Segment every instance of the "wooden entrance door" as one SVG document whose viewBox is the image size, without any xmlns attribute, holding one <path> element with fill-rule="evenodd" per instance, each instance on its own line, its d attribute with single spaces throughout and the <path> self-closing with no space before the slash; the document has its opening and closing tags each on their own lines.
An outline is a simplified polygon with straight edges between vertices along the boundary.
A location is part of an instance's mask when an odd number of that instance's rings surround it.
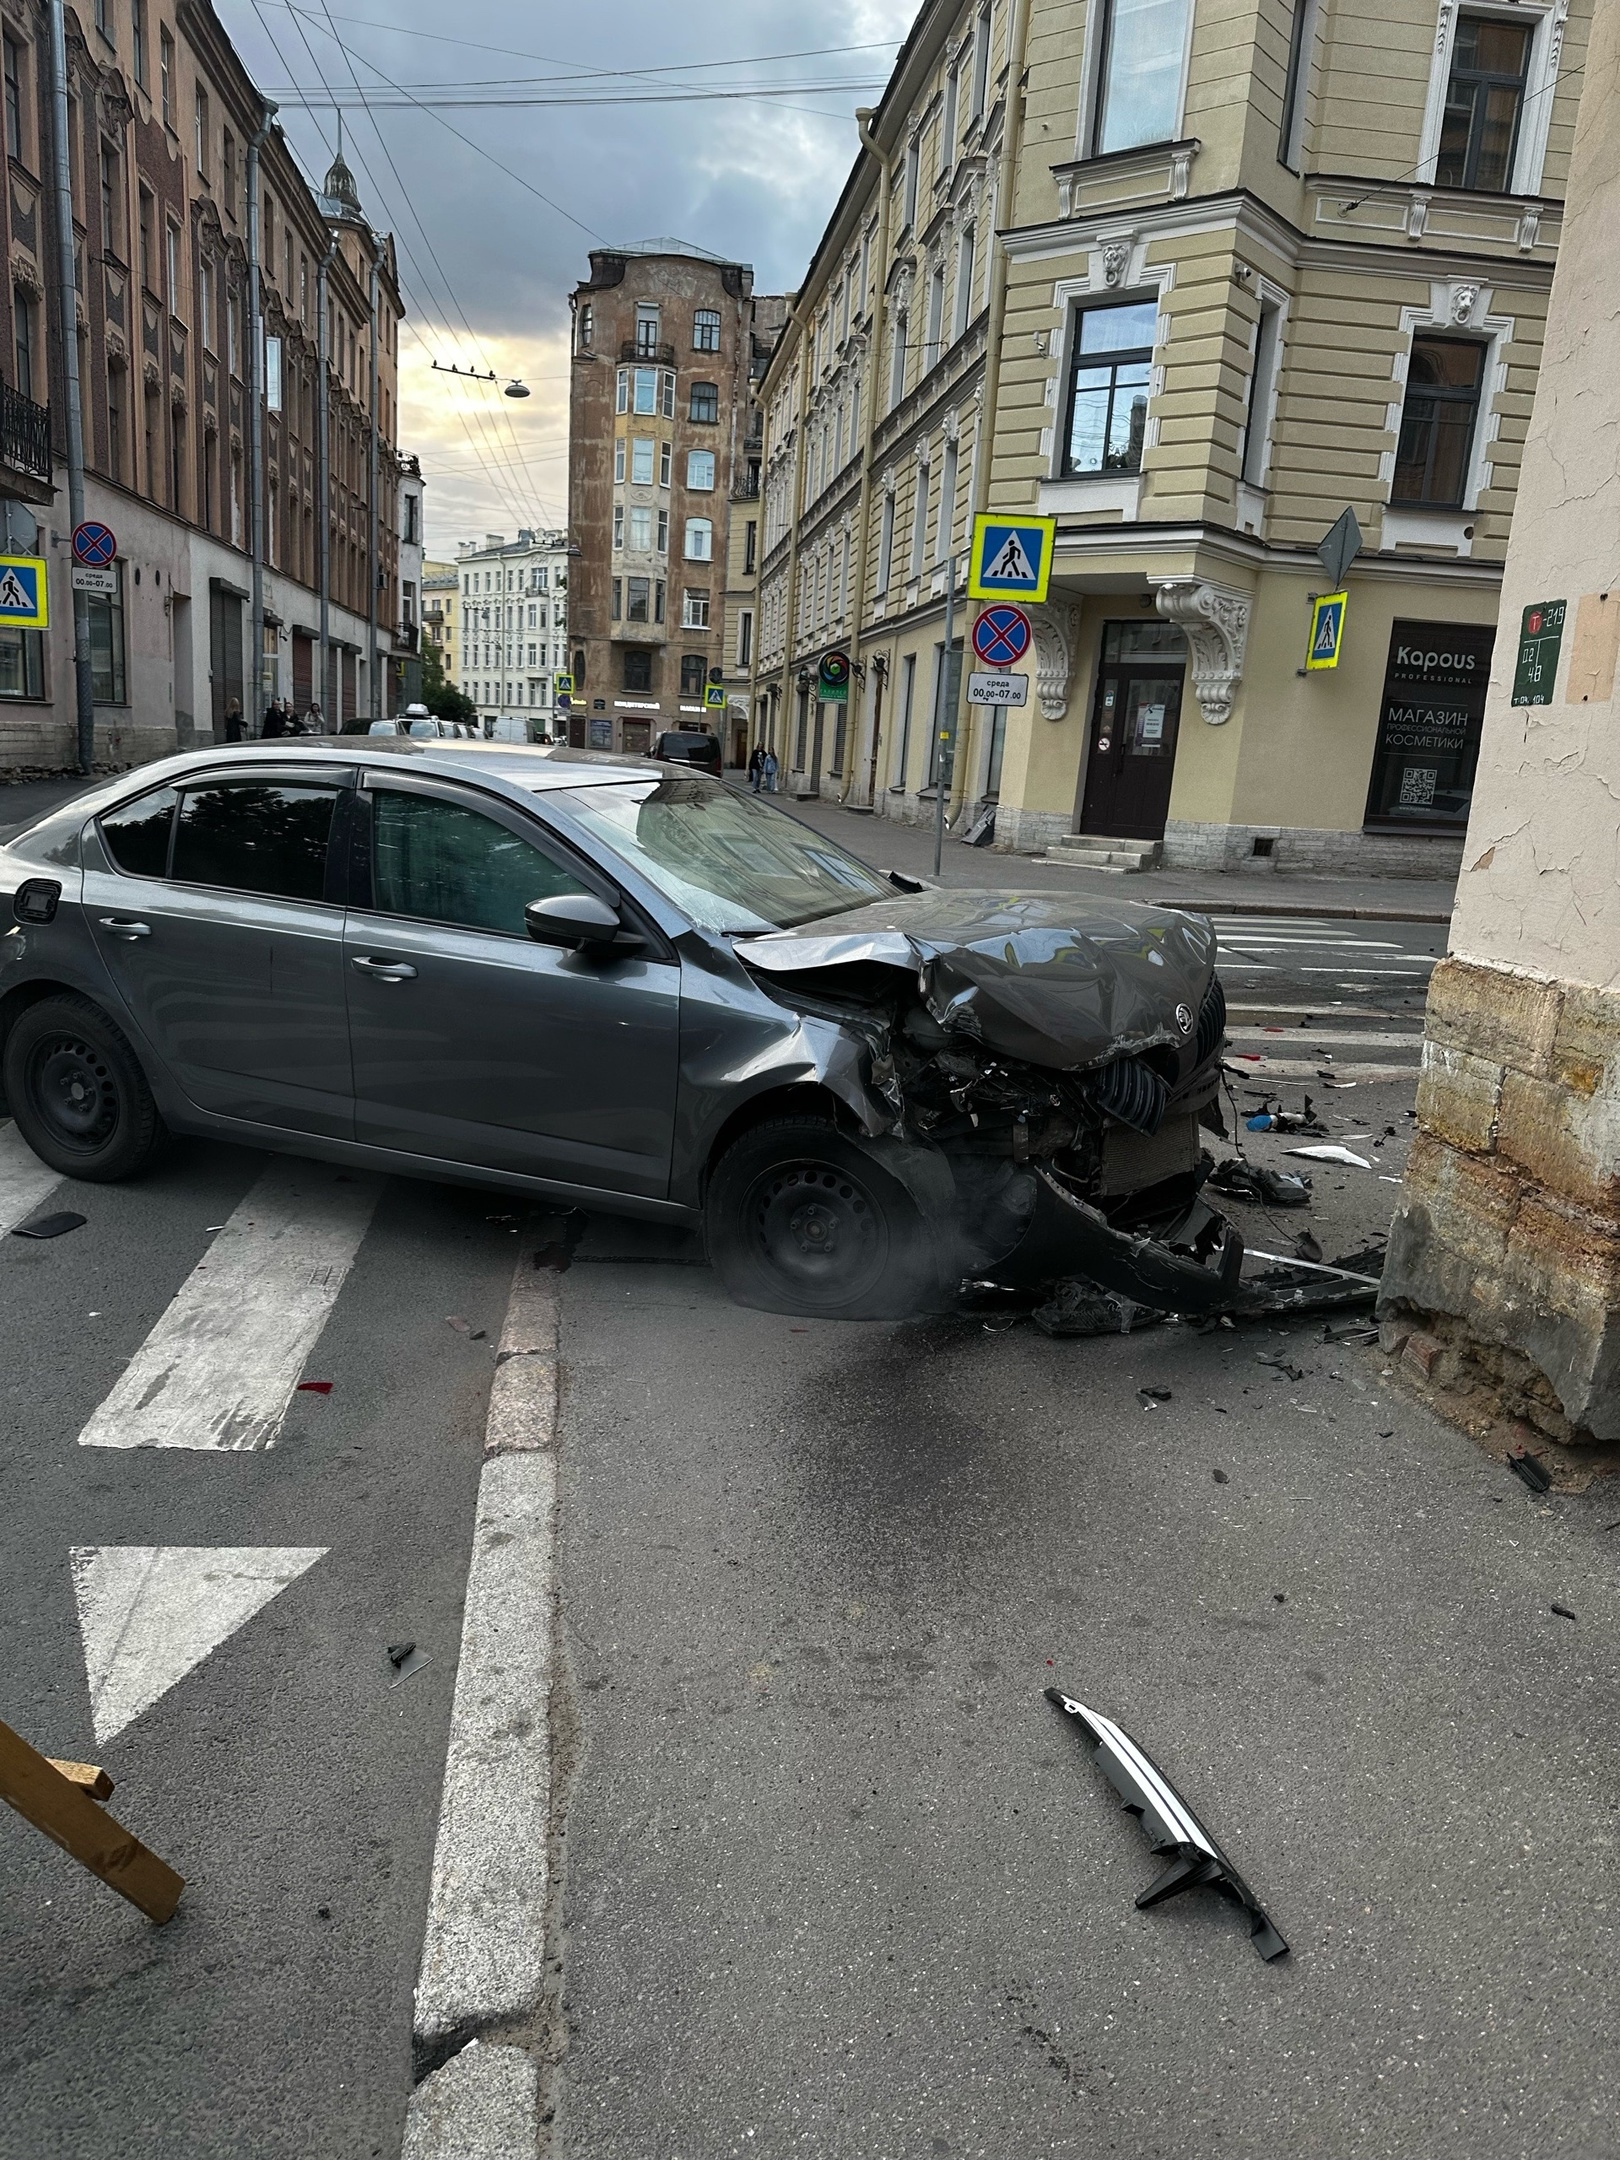
<svg viewBox="0 0 1620 2160">
<path fill-rule="evenodd" d="M 1185 673 L 1185 642 L 1177 626 L 1157 621 L 1127 621 L 1106 624 L 1091 725 L 1091 741 L 1078 828 L 1083 832 L 1119 838 L 1161 839 L 1167 822 Z"/>
</svg>

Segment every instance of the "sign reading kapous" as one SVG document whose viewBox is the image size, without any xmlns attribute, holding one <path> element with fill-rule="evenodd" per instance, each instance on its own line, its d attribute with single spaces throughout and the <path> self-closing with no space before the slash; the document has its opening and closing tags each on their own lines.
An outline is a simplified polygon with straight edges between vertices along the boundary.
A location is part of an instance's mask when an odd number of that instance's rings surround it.
<svg viewBox="0 0 1620 2160">
<path fill-rule="evenodd" d="M 1493 625 L 1398 621 L 1393 626 L 1365 820 L 1370 829 L 1462 833 L 1468 820 L 1494 643 Z"/>
</svg>

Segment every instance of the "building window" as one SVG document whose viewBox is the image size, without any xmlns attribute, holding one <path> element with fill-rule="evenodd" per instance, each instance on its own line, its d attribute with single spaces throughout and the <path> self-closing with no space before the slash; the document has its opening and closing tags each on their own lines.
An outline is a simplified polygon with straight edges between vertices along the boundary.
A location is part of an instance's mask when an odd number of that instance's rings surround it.
<svg viewBox="0 0 1620 2160">
<path fill-rule="evenodd" d="M 178 226 L 170 222 L 166 226 L 166 266 L 167 300 L 171 315 L 178 319 L 181 315 L 180 234 Z"/>
<path fill-rule="evenodd" d="M 690 395 L 690 418 L 692 422 L 702 424 L 716 424 L 719 418 L 719 389 L 717 384 L 710 382 L 693 382 Z"/>
<path fill-rule="evenodd" d="M 886 593 L 891 582 L 895 531 L 895 495 L 891 492 L 884 495 L 881 512 L 876 591 L 880 594 Z"/>
<path fill-rule="evenodd" d="M 958 244 L 955 300 L 953 314 L 953 340 L 962 338 L 972 318 L 972 306 L 976 261 L 976 235 L 974 226 L 970 225 L 964 229 Z"/>
<path fill-rule="evenodd" d="M 1263 484 L 1269 462 L 1271 428 L 1281 356 L 1282 309 L 1277 303 L 1263 300 L 1257 324 L 1254 357 L 1242 447 L 1241 470 L 1243 481 L 1256 487 Z"/>
<path fill-rule="evenodd" d="M 652 485 L 654 475 L 655 443 L 649 438 L 635 438 L 632 443 L 630 473 L 631 481 L 640 485 Z"/>
<path fill-rule="evenodd" d="M 23 700 L 43 700 L 43 632 L 0 627 L 0 699 Z"/>
<path fill-rule="evenodd" d="M 906 310 L 899 310 L 895 317 L 892 341 L 890 387 L 890 409 L 899 405 L 905 393 L 909 320 Z"/>
<path fill-rule="evenodd" d="M 161 116 L 166 126 L 173 127 L 174 41 L 168 29 L 160 29 L 160 98 Z"/>
<path fill-rule="evenodd" d="M 195 116 L 195 160 L 197 173 L 206 180 L 209 170 L 209 106 L 206 92 L 200 86 L 196 93 Z"/>
<path fill-rule="evenodd" d="M 684 594 L 682 621 L 682 627 L 689 629 L 707 629 L 710 625 L 710 608 L 711 596 L 708 590 L 687 589 Z"/>
<path fill-rule="evenodd" d="M 632 576 L 626 580 L 626 620 L 632 623 L 648 624 L 651 617 L 651 591 L 649 578 Z"/>
<path fill-rule="evenodd" d="M 757 568 L 757 550 L 758 524 L 756 520 L 748 520 L 745 527 L 744 574 L 752 574 Z"/>
<path fill-rule="evenodd" d="M 1101 27 L 1098 97 L 1093 142 L 1094 155 L 1175 139 L 1179 131 L 1181 87 L 1191 0 L 1109 0 Z"/>
<path fill-rule="evenodd" d="M 959 471 L 959 446 L 954 440 L 946 440 L 942 463 L 941 492 L 936 541 L 936 561 L 946 563 L 953 553 L 956 503 Z"/>
<path fill-rule="evenodd" d="M 916 224 L 920 174 L 921 150 L 920 138 L 913 138 L 908 145 L 904 173 L 903 226 L 909 228 Z"/>
<path fill-rule="evenodd" d="M 627 476 L 627 438 L 616 437 L 614 447 L 614 480 L 616 484 L 623 484 Z"/>
<path fill-rule="evenodd" d="M 954 162 L 959 104 L 959 77 L 957 67 L 953 65 L 946 73 L 944 104 L 939 149 L 939 172 L 941 177 L 950 170 Z"/>
<path fill-rule="evenodd" d="M 1301 162 L 1312 67 L 1317 35 L 1321 0 L 1294 0 L 1288 66 L 1279 136 L 1278 159 L 1286 168 L 1298 172 Z"/>
<path fill-rule="evenodd" d="M 627 646 L 621 653 L 623 689 L 628 693 L 650 693 L 652 689 L 652 656 L 649 651 Z"/>
<path fill-rule="evenodd" d="M 1454 508 L 1464 504 L 1482 384 L 1485 348 L 1478 343 L 1442 337 L 1414 338 L 1391 496 L 1391 503 Z"/>
<path fill-rule="evenodd" d="M 721 315 L 719 311 L 708 309 L 697 309 L 694 319 L 694 350 L 707 353 L 719 353 L 721 344 Z"/>
<path fill-rule="evenodd" d="M 630 370 L 626 367 L 621 367 L 617 370 L 616 385 L 616 413 L 621 414 L 628 413 L 630 404 Z"/>
<path fill-rule="evenodd" d="M 611 582 L 611 600 L 610 619 L 615 622 L 621 621 L 622 615 L 622 581 L 615 577 Z"/>
<path fill-rule="evenodd" d="M 31 296 L 19 288 L 14 288 L 13 303 L 15 346 L 14 360 L 16 389 L 23 397 L 32 399 L 34 387 L 34 324 L 35 304 Z"/>
<path fill-rule="evenodd" d="M 95 0 L 95 15 L 97 31 L 110 43 L 116 41 L 111 9 L 111 0 Z"/>
<path fill-rule="evenodd" d="M 124 564 L 120 559 L 112 565 L 115 583 L 112 593 L 93 593 L 86 595 L 90 634 L 93 696 L 95 704 L 124 705 L 126 701 L 123 587 Z"/>
<path fill-rule="evenodd" d="M 686 520 L 684 553 L 687 560 L 708 561 L 713 560 L 713 527 L 710 519 L 694 518 Z"/>
<path fill-rule="evenodd" d="M 750 667 L 752 657 L 754 617 L 752 610 L 742 610 L 738 618 L 737 647 L 737 667 L 742 668 Z"/>
<path fill-rule="evenodd" d="M 983 117 L 987 101 L 991 48 L 992 8 L 989 0 L 984 0 L 978 15 L 975 36 L 971 118 L 976 121 Z"/>
<path fill-rule="evenodd" d="M 155 198 L 144 186 L 139 189 L 138 204 L 138 226 L 139 272 L 143 286 L 149 291 L 156 291 L 154 237 L 156 213 Z"/>
<path fill-rule="evenodd" d="M 1435 178 L 1437 185 L 1500 192 L 1509 189 L 1526 84 L 1532 33 L 1528 25 L 1491 18 L 1462 15 L 1456 26 Z"/>
<path fill-rule="evenodd" d="M 100 152 L 100 186 L 104 254 L 122 262 L 124 251 L 122 241 L 122 193 L 119 156 L 115 150 L 103 142 Z"/>
<path fill-rule="evenodd" d="M 613 509 L 613 550 L 618 553 L 623 550 L 625 537 L 625 511 L 623 506 L 616 504 Z"/>
<path fill-rule="evenodd" d="M 578 321 L 578 329 L 580 349 L 587 352 L 592 348 L 594 339 L 594 308 L 589 302 L 581 305 Z"/>
<path fill-rule="evenodd" d="M 934 268 L 930 275 L 928 289 L 925 351 L 922 365 L 925 373 L 935 365 L 940 357 L 943 331 L 945 292 L 945 270 L 942 262 Z"/>
<path fill-rule="evenodd" d="M 137 87 L 144 91 L 149 90 L 147 51 L 147 0 L 131 0 L 131 24 L 134 74 Z"/>
<path fill-rule="evenodd" d="M 639 415 L 654 415 L 658 410 L 659 370 L 652 368 L 638 368 L 633 371 L 633 411 Z"/>
<path fill-rule="evenodd" d="M 23 163 L 25 142 L 22 123 L 23 101 L 21 82 L 21 49 L 17 41 L 8 36 L 3 41 L 6 142 L 10 155 Z"/>
<path fill-rule="evenodd" d="M 1066 475 L 1136 472 L 1140 469 L 1156 326 L 1156 302 L 1148 301 L 1084 310 L 1077 319 L 1063 469 Z"/>
<path fill-rule="evenodd" d="M 657 553 L 668 555 L 670 515 L 668 510 L 661 508 L 657 514 Z"/>
<path fill-rule="evenodd" d="M 635 344 L 638 357 L 657 358 L 660 339 L 660 311 L 656 305 L 638 304 L 636 311 L 636 325 Z"/>
<path fill-rule="evenodd" d="M 654 595 L 654 624 L 662 625 L 666 618 L 666 600 L 667 588 L 664 580 L 655 581 Z"/>
<path fill-rule="evenodd" d="M 707 492 L 713 491 L 715 484 L 716 461 L 714 452 L 705 450 L 691 450 L 687 458 L 686 485 L 689 490 Z"/>
<path fill-rule="evenodd" d="M 629 545 L 632 550 L 644 552 L 651 550 L 653 539 L 653 523 L 651 509 L 643 507 L 633 507 L 629 516 Z"/>
</svg>

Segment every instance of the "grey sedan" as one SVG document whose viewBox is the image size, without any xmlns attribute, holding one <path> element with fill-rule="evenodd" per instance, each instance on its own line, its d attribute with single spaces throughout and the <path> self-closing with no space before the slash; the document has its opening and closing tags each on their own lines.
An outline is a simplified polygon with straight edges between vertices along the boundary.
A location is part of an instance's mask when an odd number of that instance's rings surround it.
<svg viewBox="0 0 1620 2160">
<path fill-rule="evenodd" d="M 687 769 L 564 751 L 399 738 L 197 752 L 100 784 L 0 848 L 0 1078 L 21 1134 L 46 1163 L 79 1179 L 123 1179 L 148 1166 L 168 1133 L 205 1135 L 393 1171 L 528 1190 L 548 1200 L 705 1228 L 711 1257 L 736 1299 L 769 1309 L 853 1317 L 935 1307 L 967 1275 L 1013 1284 L 1082 1274 L 1164 1308 L 1210 1309 L 1234 1282 L 1242 1245 L 1202 1200 L 1198 1124 L 1214 1099 L 1225 1017 L 1208 922 L 1166 909 L 1012 893 L 945 893 L 873 869 L 775 807 Z"/>
</svg>

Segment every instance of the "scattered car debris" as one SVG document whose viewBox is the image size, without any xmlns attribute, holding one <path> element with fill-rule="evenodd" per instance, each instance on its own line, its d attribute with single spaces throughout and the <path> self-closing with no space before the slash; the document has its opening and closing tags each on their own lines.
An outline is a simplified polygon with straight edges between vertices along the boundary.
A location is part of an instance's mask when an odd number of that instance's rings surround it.
<svg viewBox="0 0 1620 2160">
<path fill-rule="evenodd" d="M 1138 1817 L 1154 1852 L 1169 1862 L 1160 1874 L 1135 1900 L 1139 1909 L 1147 1909 L 1197 1886 L 1211 1885 L 1248 1914 L 1253 1944 L 1263 1960 L 1270 1962 L 1286 1956 L 1289 1947 L 1247 1883 L 1147 1754 L 1115 1723 L 1054 1687 L 1045 1689 L 1046 1699 L 1080 1726 L 1104 1775 L 1120 1794 L 1124 1809 Z"/>
<path fill-rule="evenodd" d="M 485 1339 L 488 1331 L 481 1328 L 474 1329 L 466 1319 L 460 1316 L 448 1316 L 447 1323 L 451 1328 L 473 1341 Z"/>
<path fill-rule="evenodd" d="M 1521 1449 L 1510 1453 L 1508 1457 L 1508 1468 L 1533 1494 L 1544 1494 L 1552 1488 L 1552 1477 L 1539 1458 L 1530 1451 Z"/>
<path fill-rule="evenodd" d="M 1230 1483 L 1229 1474 L 1220 1468 L 1215 1468 L 1212 1473 L 1214 1482 L 1224 1485 Z"/>
<path fill-rule="evenodd" d="M 1292 1364 L 1284 1354 L 1269 1352 L 1258 1352 L 1255 1357 L 1259 1363 L 1273 1369 L 1278 1377 L 1283 1377 L 1296 1384 L 1305 1378 L 1304 1370 Z"/>
<path fill-rule="evenodd" d="M 334 1383 L 330 1381 L 306 1381 L 298 1384 L 296 1392 L 306 1392 L 323 1396 L 330 1395 L 333 1390 Z"/>
<path fill-rule="evenodd" d="M 1084 1279 L 1070 1279 L 1058 1282 L 1051 1297 L 1032 1311 L 1031 1318 L 1042 1332 L 1054 1338 L 1129 1334 L 1138 1329 L 1158 1324 L 1165 1318 L 1160 1310 L 1144 1307 Z"/>
<path fill-rule="evenodd" d="M 1550 1609 L 1553 1614 L 1572 1621 L 1576 1620 L 1576 1615 L 1572 1610 L 1557 1602 L 1551 1604 Z"/>
<path fill-rule="evenodd" d="M 1319 1144 L 1310 1146 L 1294 1148 L 1287 1151 L 1292 1156 L 1356 1167 L 1367 1170 L 1372 1168 L 1372 1164 L 1346 1147 L 1336 1144 Z"/>
<path fill-rule="evenodd" d="M 390 1684 L 396 1686 L 412 1675 L 429 1661 L 428 1655 L 420 1650 L 414 1640 L 388 1646 L 387 1654 L 390 1665 L 394 1668 L 395 1678 Z"/>
<path fill-rule="evenodd" d="M 1315 1263 L 1321 1263 L 1323 1259 L 1323 1250 L 1315 1236 L 1308 1230 L 1301 1233 L 1294 1241 L 1294 1250 L 1297 1258 Z"/>
<path fill-rule="evenodd" d="M 1169 1388 L 1160 1386 L 1145 1386 L 1137 1391 L 1137 1401 L 1145 1408 L 1153 1409 L 1172 1400 L 1172 1392 Z"/>
<path fill-rule="evenodd" d="M 1287 1207 L 1306 1207 L 1311 1202 L 1311 1182 L 1309 1177 L 1262 1168 L 1240 1157 L 1234 1157 L 1216 1168 L 1207 1181 L 1207 1188 L 1229 1198 L 1248 1199 L 1274 1206 Z"/>
<path fill-rule="evenodd" d="M 62 1211 L 43 1216 L 15 1227 L 11 1234 L 17 1237 L 35 1240 L 51 1240 L 86 1225 L 88 1218 L 76 1212 Z"/>
</svg>

